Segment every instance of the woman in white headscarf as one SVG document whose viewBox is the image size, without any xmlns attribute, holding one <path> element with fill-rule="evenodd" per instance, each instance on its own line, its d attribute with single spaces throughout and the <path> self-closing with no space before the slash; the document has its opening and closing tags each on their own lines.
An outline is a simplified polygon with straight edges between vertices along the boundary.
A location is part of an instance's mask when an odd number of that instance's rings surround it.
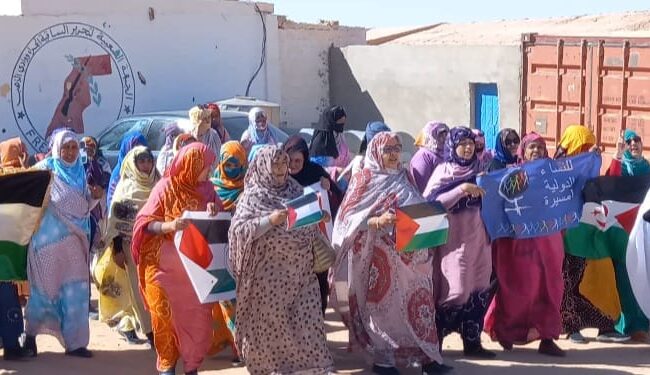
<svg viewBox="0 0 650 375">
<path fill-rule="evenodd" d="M 241 143 L 246 150 L 247 154 L 250 154 L 258 148 L 264 145 L 276 145 L 281 139 L 279 132 L 272 125 L 268 120 L 268 116 L 264 110 L 258 107 L 253 107 L 249 113 L 249 128 L 243 132 L 241 139 Z"/>
</svg>

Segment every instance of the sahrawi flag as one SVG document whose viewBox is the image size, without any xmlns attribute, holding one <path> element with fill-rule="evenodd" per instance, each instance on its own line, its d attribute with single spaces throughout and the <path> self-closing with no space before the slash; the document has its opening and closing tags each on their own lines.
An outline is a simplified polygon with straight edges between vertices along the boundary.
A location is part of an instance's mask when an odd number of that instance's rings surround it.
<svg viewBox="0 0 650 375">
<path fill-rule="evenodd" d="M 580 293 L 594 305 L 613 319 L 617 319 L 621 312 L 620 307 L 628 297 L 619 291 L 625 291 L 627 282 L 626 252 L 630 233 L 634 225 L 640 206 L 650 186 L 650 176 L 627 176 L 623 177 L 603 176 L 588 181 L 583 189 L 584 205 L 579 226 L 566 231 L 564 236 L 565 250 L 568 254 L 589 259 L 580 286 Z M 613 264 L 609 258 L 614 259 Z"/>
<path fill-rule="evenodd" d="M 26 280 L 27 251 L 29 242 L 41 219 L 47 199 L 51 176 L 50 171 L 29 171 L 0 175 L 0 280 Z"/>
<path fill-rule="evenodd" d="M 570 254 L 590 259 L 612 258 L 624 262 L 628 239 L 636 218 L 639 207 L 650 187 L 650 176 L 603 176 L 589 180 L 583 190 L 584 204 L 579 226 L 566 231 L 565 236 L 566 251 Z"/>
<path fill-rule="evenodd" d="M 446 211 L 439 202 L 430 203 L 425 202 L 423 203 L 400 207 L 396 211 L 396 247 L 398 251 L 407 252 L 435 247 L 446 244 L 448 236 L 448 221 Z"/>
<path fill-rule="evenodd" d="M 285 205 L 287 209 L 287 229 L 295 229 L 310 225 L 319 223 L 323 219 L 324 213 L 319 194 L 315 192 L 304 195 L 288 202 Z"/>
<path fill-rule="evenodd" d="M 207 212 L 185 212 L 181 217 L 189 221 L 188 227 L 182 231 L 177 232 L 175 236 L 175 244 L 184 267 L 200 302 L 207 303 L 235 299 L 236 284 L 228 265 L 228 230 L 230 225 L 231 217 L 230 213 L 220 213 L 215 216 L 209 216 Z"/>
</svg>

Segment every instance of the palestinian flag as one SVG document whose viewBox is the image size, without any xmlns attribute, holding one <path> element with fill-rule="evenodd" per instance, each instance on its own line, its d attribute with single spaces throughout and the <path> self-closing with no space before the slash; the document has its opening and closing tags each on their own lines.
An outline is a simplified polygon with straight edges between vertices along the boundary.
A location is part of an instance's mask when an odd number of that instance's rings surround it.
<svg viewBox="0 0 650 375">
<path fill-rule="evenodd" d="M 48 200 L 51 175 L 49 171 L 29 171 L 0 175 L 0 280 L 26 280 L 27 252 L 29 242 L 37 228 Z"/>
<path fill-rule="evenodd" d="M 396 210 L 396 246 L 397 250 L 407 252 L 435 247 L 446 244 L 448 236 L 448 223 L 446 211 L 439 202 L 428 203 L 428 201 L 423 203 L 401 207 Z"/>
<path fill-rule="evenodd" d="M 588 259 L 579 289 L 581 294 L 600 310 L 615 320 L 630 311 L 629 307 L 636 304 L 631 292 L 626 268 L 626 252 L 630 233 L 634 225 L 640 206 L 650 186 L 650 176 L 603 176 L 588 181 L 583 189 L 584 203 L 581 220 L 578 226 L 567 230 L 564 237 L 565 250 L 568 254 Z"/>
<path fill-rule="evenodd" d="M 289 202 L 285 205 L 288 212 L 287 225 L 287 229 L 295 229 L 310 225 L 319 223 L 323 219 L 324 215 L 320 198 L 318 193 L 313 192 L 295 199 Z"/>
<path fill-rule="evenodd" d="M 235 299 L 235 281 L 229 269 L 228 262 L 228 234 L 231 218 L 230 213 L 220 213 L 212 218 L 205 212 L 185 212 L 182 217 L 190 222 L 188 227 L 182 231 L 176 233 L 175 242 L 179 255 L 199 300 L 203 303 L 211 303 L 220 301 Z"/>
</svg>

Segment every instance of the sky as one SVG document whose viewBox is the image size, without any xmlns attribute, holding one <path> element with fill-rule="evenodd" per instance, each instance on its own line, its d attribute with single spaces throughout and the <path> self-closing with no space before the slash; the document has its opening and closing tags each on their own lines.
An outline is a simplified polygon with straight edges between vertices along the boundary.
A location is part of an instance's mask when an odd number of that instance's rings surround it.
<svg viewBox="0 0 650 375">
<path fill-rule="evenodd" d="M 433 24 L 440 22 L 466 22 L 490 20 L 556 17 L 606 13 L 615 13 L 636 10 L 650 10 L 650 0 L 535 0 L 531 1 L 513 0 L 454 0 L 450 1 L 428 0 L 266 0 L 275 4 L 275 14 L 286 15 L 291 20 L 303 22 L 317 22 L 322 19 L 327 20 L 337 20 L 343 25 L 350 26 L 381 27 L 396 27 Z"/>
</svg>

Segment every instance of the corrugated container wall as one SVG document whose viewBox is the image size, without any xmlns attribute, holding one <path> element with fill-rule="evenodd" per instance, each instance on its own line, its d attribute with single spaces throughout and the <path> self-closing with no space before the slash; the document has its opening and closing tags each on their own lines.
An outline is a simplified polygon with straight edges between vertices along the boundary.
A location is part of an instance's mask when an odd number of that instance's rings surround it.
<svg viewBox="0 0 650 375">
<path fill-rule="evenodd" d="M 605 148 L 607 157 L 612 152 L 622 129 L 634 129 L 645 141 L 644 149 L 650 150 L 650 38 L 590 38 L 544 36 L 525 34 L 522 41 L 523 62 L 522 97 L 522 110 L 523 128 L 526 132 L 535 131 L 544 136 L 551 149 L 551 155 L 564 129 L 571 124 L 583 124 L 593 130 L 600 145 Z"/>
</svg>

